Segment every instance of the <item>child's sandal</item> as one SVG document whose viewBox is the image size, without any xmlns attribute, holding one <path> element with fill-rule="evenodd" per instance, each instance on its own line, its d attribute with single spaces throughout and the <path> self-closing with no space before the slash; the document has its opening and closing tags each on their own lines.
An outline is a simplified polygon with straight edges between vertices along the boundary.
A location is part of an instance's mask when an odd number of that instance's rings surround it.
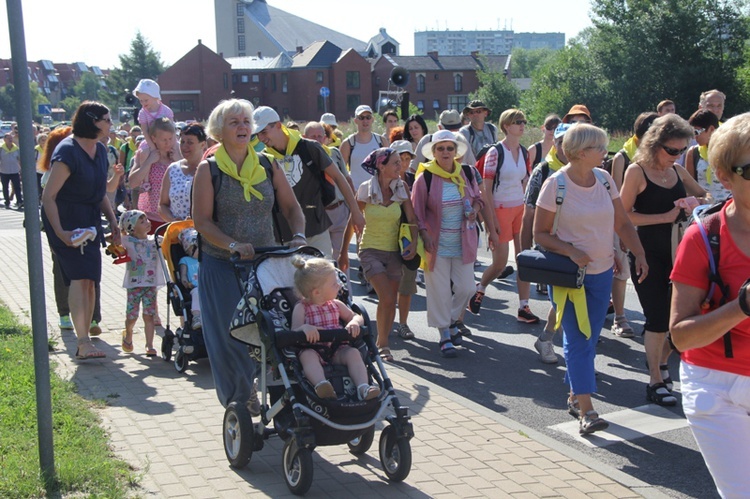
<svg viewBox="0 0 750 499">
<path fill-rule="evenodd" d="M 360 401 L 365 401 L 373 399 L 379 396 L 381 392 L 380 388 L 375 385 L 362 384 L 358 386 L 358 395 Z"/>
</svg>

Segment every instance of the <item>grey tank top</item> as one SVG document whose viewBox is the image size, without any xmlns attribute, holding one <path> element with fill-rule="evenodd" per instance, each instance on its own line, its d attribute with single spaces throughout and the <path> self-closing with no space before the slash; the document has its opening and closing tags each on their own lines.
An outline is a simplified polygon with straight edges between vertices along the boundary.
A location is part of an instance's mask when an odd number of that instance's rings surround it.
<svg viewBox="0 0 750 499">
<path fill-rule="evenodd" d="M 223 176 L 219 193 L 216 199 L 216 225 L 223 233 L 242 243 L 251 243 L 255 247 L 267 247 L 276 245 L 274 237 L 272 211 L 275 198 L 273 185 L 270 177 L 254 187 L 264 196 L 262 201 L 253 196 L 249 202 L 245 200 L 243 189 L 239 181 L 228 176 L 223 173 L 219 173 Z M 204 238 L 201 250 L 214 258 L 229 259 L 230 255 L 229 251 L 214 245 Z"/>
</svg>

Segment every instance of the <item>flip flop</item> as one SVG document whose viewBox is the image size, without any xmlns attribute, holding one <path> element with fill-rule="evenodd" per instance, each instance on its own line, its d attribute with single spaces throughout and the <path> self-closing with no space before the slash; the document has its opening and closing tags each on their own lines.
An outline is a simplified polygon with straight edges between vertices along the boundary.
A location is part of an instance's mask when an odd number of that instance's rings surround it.
<svg viewBox="0 0 750 499">
<path fill-rule="evenodd" d="M 158 355 L 158 353 L 156 349 L 152 348 L 147 348 L 146 351 L 146 356 L 149 357 L 154 357 Z"/>
<path fill-rule="evenodd" d="M 82 342 L 79 342 L 76 350 L 75 357 L 78 360 L 87 360 L 92 359 L 105 358 L 106 354 L 98 349 L 91 343 L 90 339 L 87 339 Z"/>
<path fill-rule="evenodd" d="M 134 350 L 132 339 L 129 341 L 126 340 L 127 335 L 127 331 L 123 329 L 122 334 L 122 343 L 121 345 L 123 352 L 128 353 L 132 353 Z"/>
</svg>

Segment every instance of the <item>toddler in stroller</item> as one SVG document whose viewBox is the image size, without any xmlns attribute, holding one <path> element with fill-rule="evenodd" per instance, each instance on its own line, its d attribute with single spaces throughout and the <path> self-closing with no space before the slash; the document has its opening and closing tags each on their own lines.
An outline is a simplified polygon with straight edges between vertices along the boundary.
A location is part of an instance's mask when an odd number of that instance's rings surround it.
<svg viewBox="0 0 750 499">
<path fill-rule="evenodd" d="M 329 363 L 336 365 L 345 365 L 357 388 L 357 394 L 360 400 L 370 400 L 380 395 L 380 388 L 376 385 L 369 385 L 367 371 L 359 350 L 345 343 L 319 343 L 320 337 L 318 329 L 339 329 L 341 319 L 346 323 L 346 329 L 353 338 L 357 338 L 364 323 L 363 317 L 355 313 L 345 304 L 336 298 L 342 285 L 338 278 L 336 269 L 331 262 L 322 258 L 312 258 L 307 260 L 297 255 L 291 262 L 297 269 L 294 276 L 295 288 L 302 298 L 293 308 L 291 329 L 303 331 L 310 346 L 301 350 L 298 355 L 305 376 L 314 387 L 316 394 L 323 399 L 337 399 L 333 385 L 326 379 L 323 366 Z"/>
</svg>

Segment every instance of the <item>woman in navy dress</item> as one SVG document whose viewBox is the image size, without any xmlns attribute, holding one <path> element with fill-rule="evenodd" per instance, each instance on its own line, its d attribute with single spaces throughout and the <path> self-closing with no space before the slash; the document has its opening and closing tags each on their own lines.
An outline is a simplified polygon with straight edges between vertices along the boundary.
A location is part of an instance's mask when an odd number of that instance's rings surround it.
<svg viewBox="0 0 750 499">
<path fill-rule="evenodd" d="M 101 103 L 86 101 L 79 106 L 73 118 L 73 134 L 61 141 L 52 155 L 50 176 L 43 193 L 42 221 L 51 247 L 61 267 L 66 284 L 70 285 L 69 294 L 70 313 L 77 339 L 76 358 L 83 360 L 105 357 L 104 353 L 91 343 L 89 328 L 93 317 L 95 297 L 95 285 L 101 280 L 101 253 L 100 246 L 104 241 L 101 224 L 101 213 L 105 214 L 112 229 L 113 243 L 120 244 L 120 233 L 113 210 L 106 195 L 106 185 L 108 164 L 106 147 L 98 141 L 103 136 L 107 136 L 112 125 L 108 108 Z M 80 247 L 74 247 L 72 239 L 74 229 L 94 227 L 97 235 L 94 240 Z"/>
</svg>

